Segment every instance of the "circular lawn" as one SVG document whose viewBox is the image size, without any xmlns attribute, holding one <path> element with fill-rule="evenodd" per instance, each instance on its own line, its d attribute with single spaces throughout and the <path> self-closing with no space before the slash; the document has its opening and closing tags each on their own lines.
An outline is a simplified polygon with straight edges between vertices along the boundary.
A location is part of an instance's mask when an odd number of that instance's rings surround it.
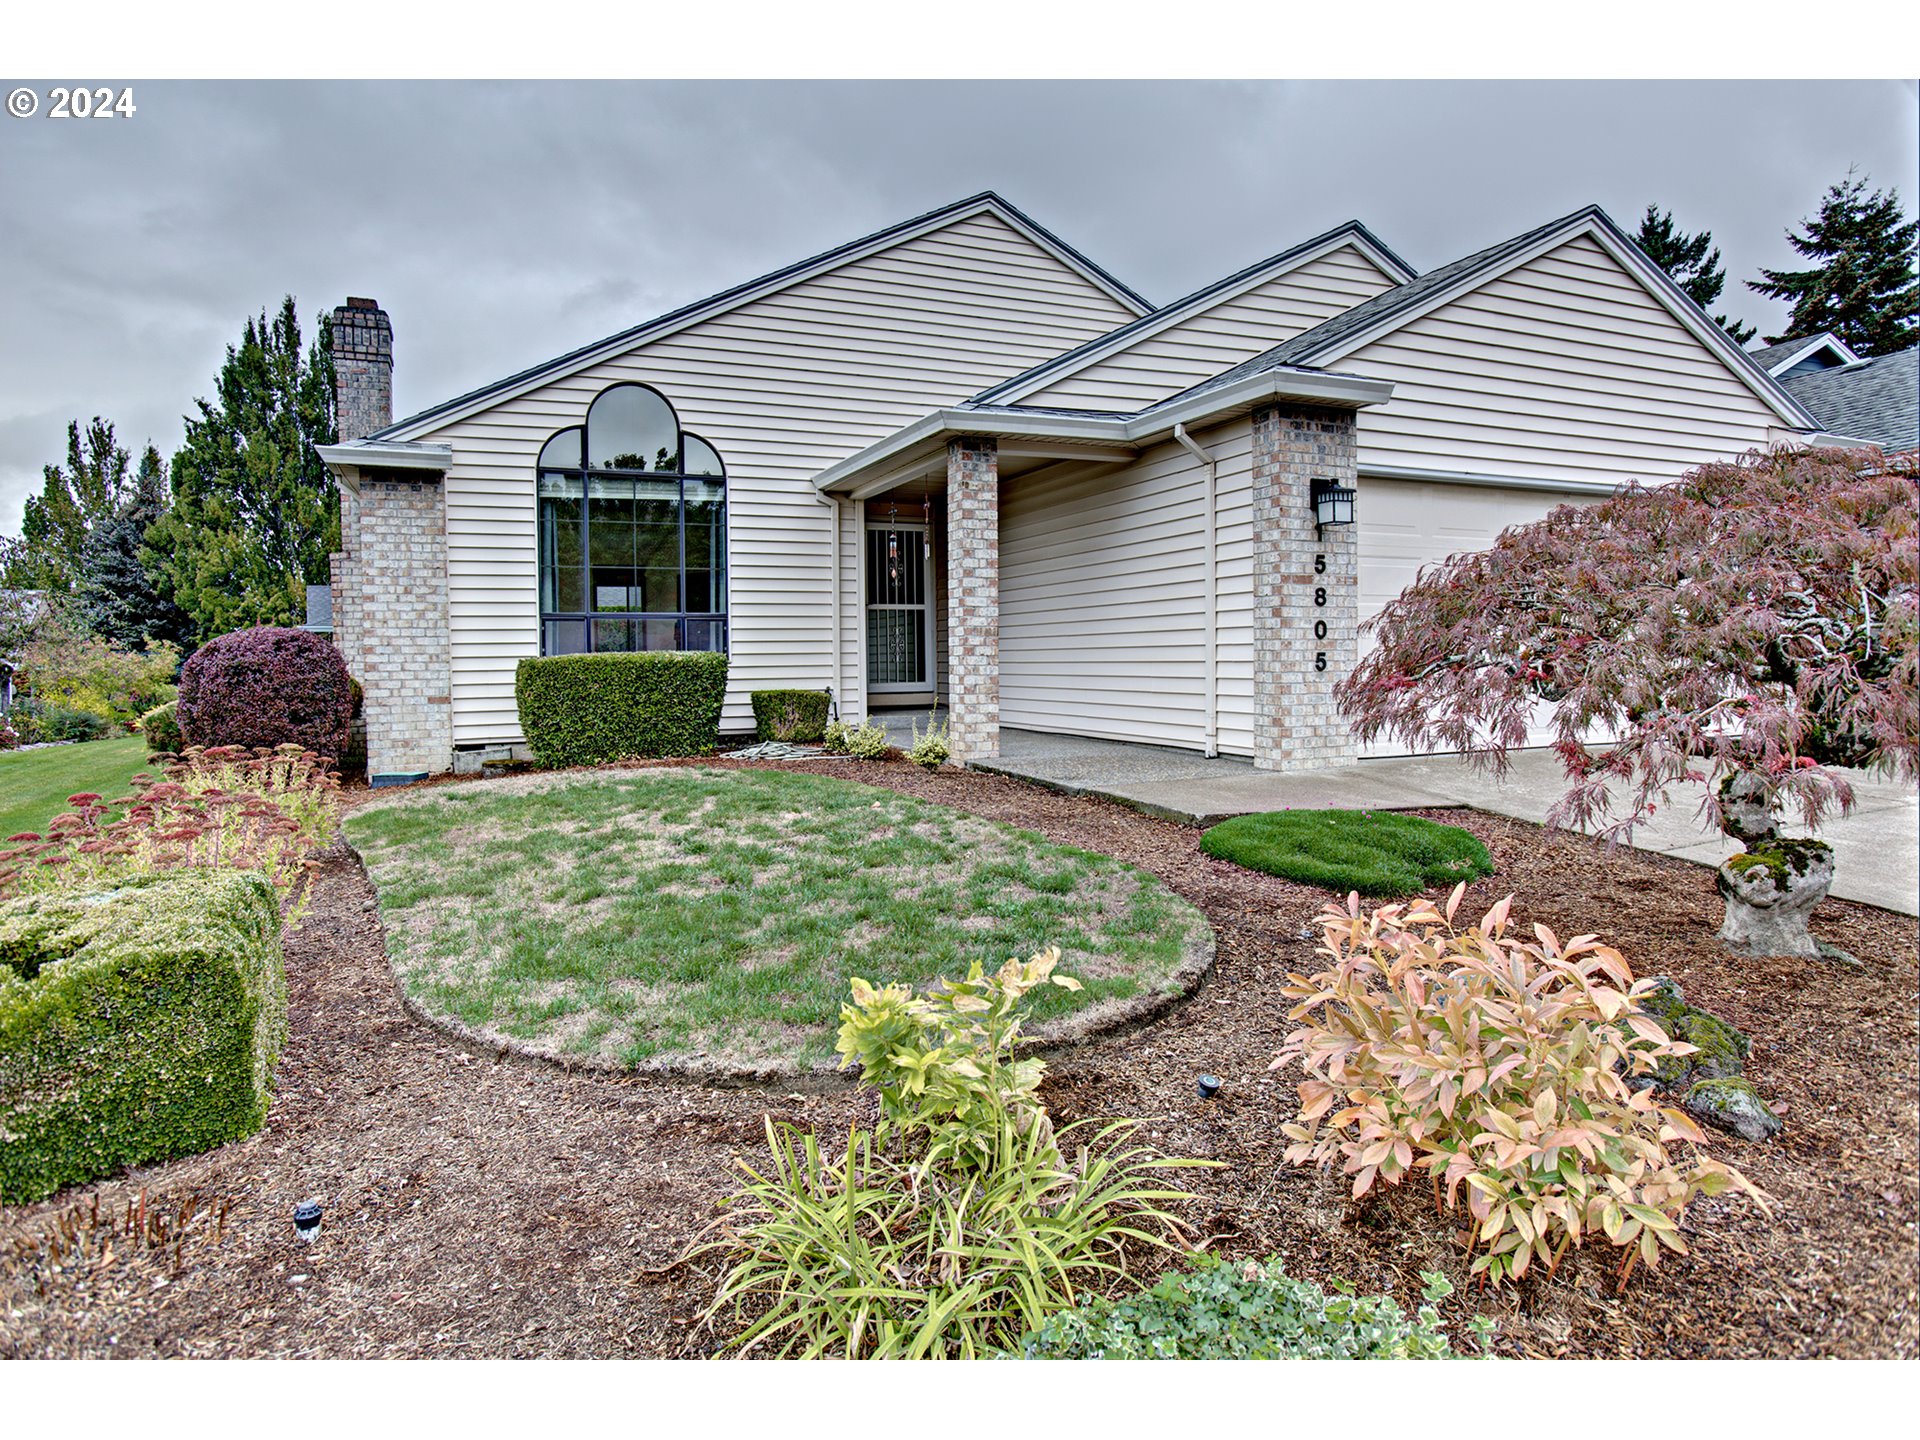
<svg viewBox="0 0 1920 1440">
<path fill-rule="evenodd" d="M 1057 944 L 1081 992 L 1045 986 L 1033 1003 L 1034 1028 L 1078 1033 L 1135 1016 L 1194 980 L 1211 957 L 1212 931 L 1196 909 L 1137 867 L 913 797 L 820 774 L 694 767 L 577 772 L 428 788 L 360 806 L 345 824 L 378 892 L 390 959 L 405 994 L 422 1013 L 483 1039 L 566 1061 L 725 1075 L 827 1069 L 850 978 L 918 987 Z"/>
</svg>

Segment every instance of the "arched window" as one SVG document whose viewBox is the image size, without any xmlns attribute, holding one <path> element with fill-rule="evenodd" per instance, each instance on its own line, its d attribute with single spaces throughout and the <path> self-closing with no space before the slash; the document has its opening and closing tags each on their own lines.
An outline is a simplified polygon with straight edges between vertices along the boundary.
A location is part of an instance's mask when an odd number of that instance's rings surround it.
<svg viewBox="0 0 1920 1440">
<path fill-rule="evenodd" d="M 657 650 L 723 651 L 727 648 L 725 472 L 719 455 L 707 441 L 680 428 L 676 413 L 661 393 L 641 384 L 620 383 L 603 390 L 590 405 L 583 424 L 559 431 L 542 447 L 537 464 L 538 527 L 542 654 Z"/>
</svg>

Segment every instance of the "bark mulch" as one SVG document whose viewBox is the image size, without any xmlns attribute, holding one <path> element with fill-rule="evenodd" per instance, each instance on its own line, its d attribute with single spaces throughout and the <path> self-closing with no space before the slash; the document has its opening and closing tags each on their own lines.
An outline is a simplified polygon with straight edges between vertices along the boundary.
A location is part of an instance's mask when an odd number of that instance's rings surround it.
<svg viewBox="0 0 1920 1440">
<path fill-rule="evenodd" d="M 760 1153 L 765 1115 L 833 1132 L 873 1116 L 870 1096 L 670 1085 L 477 1057 L 405 1015 L 386 967 L 373 897 L 358 863 L 342 848 L 325 857 L 308 921 L 288 942 L 293 1026 L 269 1123 L 251 1139 L 0 1213 L 0 1356 L 687 1356 L 717 1348 L 698 1318 L 713 1289 L 713 1270 L 674 1264 L 732 1186 L 731 1161 Z M 1219 932 L 1217 971 L 1190 1003 L 1150 1026 L 1057 1056 L 1046 1095 L 1057 1116 L 1139 1115 L 1165 1152 L 1225 1161 L 1225 1169 L 1191 1172 L 1188 1217 L 1221 1255 L 1283 1255 L 1292 1274 L 1415 1298 L 1421 1269 L 1445 1270 L 1461 1289 L 1443 1308 L 1456 1322 L 1475 1309 L 1496 1317 L 1505 1354 L 1602 1357 L 1913 1356 L 1920 1352 L 1916 1315 L 1916 930 L 1911 918 L 1829 900 L 1814 928 L 1864 963 L 1735 960 L 1717 945 L 1712 871 L 1465 810 L 1426 812 L 1479 834 L 1499 868 L 1468 895 L 1483 907 L 1512 890 L 1517 918 L 1604 936 L 1643 974 L 1664 973 L 1754 1039 L 1747 1072 L 1787 1122 L 1770 1145 L 1720 1138 L 1714 1149 L 1773 1196 L 1773 1217 L 1729 1198 L 1699 1203 L 1687 1220 L 1691 1255 L 1636 1274 L 1618 1297 L 1604 1249 L 1506 1292 L 1484 1295 L 1465 1284 L 1463 1253 L 1422 1186 L 1353 1208 L 1340 1178 L 1283 1166 L 1278 1125 L 1292 1116 L 1292 1077 L 1264 1069 L 1287 1029 L 1278 983 L 1313 962 L 1308 923 L 1328 895 L 1202 856 L 1198 830 L 994 776 L 881 763 L 847 773 L 1143 865 L 1201 908 Z M 326 1205 L 320 1240 L 296 1241 L 290 1215 L 309 1196 Z M 1198 1100 L 1193 1077 L 1208 1070 L 1226 1082 L 1216 1100 Z"/>
</svg>

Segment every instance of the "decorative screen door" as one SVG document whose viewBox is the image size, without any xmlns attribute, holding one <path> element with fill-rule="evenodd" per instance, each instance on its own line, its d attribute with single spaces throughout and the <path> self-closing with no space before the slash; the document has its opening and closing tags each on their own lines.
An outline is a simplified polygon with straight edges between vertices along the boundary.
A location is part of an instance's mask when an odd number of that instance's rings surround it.
<svg viewBox="0 0 1920 1440">
<path fill-rule="evenodd" d="M 868 688 L 871 692 L 932 690 L 932 638 L 927 526 L 916 523 L 869 524 L 866 533 L 866 638 L 868 658 Z"/>
</svg>

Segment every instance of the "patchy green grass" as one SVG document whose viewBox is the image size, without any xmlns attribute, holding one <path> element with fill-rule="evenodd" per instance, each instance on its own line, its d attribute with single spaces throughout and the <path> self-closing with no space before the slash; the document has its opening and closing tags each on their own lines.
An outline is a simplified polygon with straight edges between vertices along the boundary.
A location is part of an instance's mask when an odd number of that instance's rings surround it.
<svg viewBox="0 0 1920 1440">
<path fill-rule="evenodd" d="M 1408 815 L 1376 811 L 1296 810 L 1239 816 L 1208 829 L 1201 841 L 1203 852 L 1253 869 L 1339 892 L 1382 897 L 1407 896 L 1491 874 L 1494 866 L 1484 845 L 1467 830 Z"/>
<path fill-rule="evenodd" d="M 725 1066 L 828 1061 L 850 977 L 918 986 L 1056 944 L 1084 992 L 1047 987 L 1033 1008 L 1036 1020 L 1162 988 L 1190 948 L 1206 939 L 1206 920 L 1152 876 L 1115 860 L 894 792 L 807 773 L 679 768 L 530 777 L 427 790 L 359 808 L 347 818 L 347 836 L 364 857 L 380 896 L 392 962 L 404 988 L 428 1010 L 545 1052 L 623 1062 L 704 1061 Z"/>
<path fill-rule="evenodd" d="M 79 793 L 94 792 L 110 800 L 128 794 L 130 777 L 147 768 L 144 736 L 132 735 L 86 742 L 0 753 L 0 838 L 27 831 L 41 833 L 54 816 L 69 808 L 66 797 Z"/>
</svg>

